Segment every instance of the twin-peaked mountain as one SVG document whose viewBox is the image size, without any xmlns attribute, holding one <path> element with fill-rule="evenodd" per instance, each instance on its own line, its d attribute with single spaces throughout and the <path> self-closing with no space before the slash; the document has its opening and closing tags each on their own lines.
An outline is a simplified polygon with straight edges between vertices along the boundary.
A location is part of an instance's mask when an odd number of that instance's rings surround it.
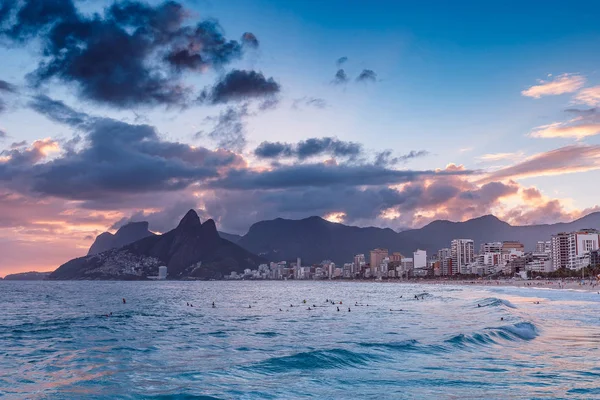
<svg viewBox="0 0 600 400">
<path fill-rule="evenodd" d="M 234 271 L 241 272 L 247 268 L 255 269 L 265 260 L 229 241 L 220 237 L 213 220 L 202 223 L 195 211 L 190 210 L 184 217 L 176 228 L 164 234 L 148 236 L 120 248 L 112 249 L 72 260 L 64 264 L 51 274 L 50 279 L 141 279 L 158 275 L 158 266 L 167 265 L 169 277 L 174 279 L 197 278 L 220 278 Z"/>
</svg>

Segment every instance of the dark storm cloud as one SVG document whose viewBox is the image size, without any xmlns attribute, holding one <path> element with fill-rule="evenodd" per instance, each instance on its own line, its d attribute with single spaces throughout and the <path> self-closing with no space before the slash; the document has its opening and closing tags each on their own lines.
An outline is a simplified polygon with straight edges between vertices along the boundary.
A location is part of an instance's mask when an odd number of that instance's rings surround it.
<svg viewBox="0 0 600 400">
<path fill-rule="evenodd" d="M 335 75 L 333 80 L 332 83 L 337 84 L 343 84 L 348 82 L 348 77 L 344 69 L 338 69 L 338 70 Z"/>
<path fill-rule="evenodd" d="M 356 79 L 357 82 L 376 82 L 377 78 L 377 76 L 375 72 L 369 69 L 364 69 L 359 75 Z"/>
<path fill-rule="evenodd" d="M 0 179 L 12 179 L 22 187 L 27 184 L 32 191 L 69 199 L 91 199 L 129 193 L 142 193 L 152 191 L 175 191 L 185 188 L 191 184 L 218 177 L 222 168 L 245 167 L 245 161 L 238 155 L 226 150 L 211 150 L 163 140 L 154 127 L 142 124 L 135 125 L 106 118 L 91 117 L 73 110 L 62 103 L 45 97 L 38 97 L 32 106 L 55 121 L 77 126 L 84 134 L 83 139 L 76 137 L 62 144 L 62 154 L 46 163 L 46 148 L 57 148 L 56 143 L 48 140 L 34 142 L 31 148 L 15 148 L 4 153 L 8 160 L 0 164 Z"/>
<path fill-rule="evenodd" d="M 263 142 L 255 149 L 254 154 L 260 158 L 269 159 L 288 157 L 294 157 L 303 160 L 314 156 L 327 155 L 350 158 L 355 158 L 361 154 L 363 148 L 360 144 L 353 142 L 342 141 L 332 137 L 325 137 L 323 138 L 312 138 L 301 141 L 295 144 L 276 142 Z"/>
<path fill-rule="evenodd" d="M 281 86 L 272 78 L 266 78 L 262 73 L 251 70 L 232 70 L 223 77 L 216 85 L 209 89 L 205 89 L 199 97 L 199 101 L 213 104 L 226 103 L 232 101 L 241 101 L 256 98 L 272 97 L 280 92 Z"/>
<path fill-rule="evenodd" d="M 218 22 L 214 20 L 201 21 L 195 25 L 185 25 L 191 14 L 180 4 L 174 1 L 169 1 L 153 6 L 137 1 L 118 1 L 105 9 L 103 14 L 84 15 L 80 14 L 71 0 L 26 0 L 22 2 L 4 3 L 0 16 L 13 24 L 0 30 L 0 34 L 17 42 L 24 42 L 36 37 L 40 38 L 43 50 L 41 62 L 29 78 L 34 85 L 41 85 L 53 79 L 74 84 L 85 98 L 117 107 L 132 107 L 148 105 L 184 105 L 193 89 L 180 83 L 181 70 L 202 71 L 211 68 L 219 68 L 242 56 L 242 45 L 237 40 L 227 40 Z"/>
<path fill-rule="evenodd" d="M 429 152 L 425 150 L 415 151 L 413 150 L 406 154 L 401 156 L 394 157 L 391 150 L 387 150 L 377 153 L 375 160 L 375 165 L 382 166 L 388 166 L 395 165 L 399 163 L 406 162 L 412 159 L 422 157 L 429 155 Z"/>
<path fill-rule="evenodd" d="M 218 22 L 211 20 L 200 22 L 192 31 L 183 34 L 185 40 L 178 39 L 179 43 L 172 52 L 166 56 L 166 60 L 177 69 L 201 70 L 207 67 L 221 67 L 233 61 L 242 57 L 242 45 L 236 41 L 226 39 Z"/>
<path fill-rule="evenodd" d="M 273 170 L 262 172 L 253 171 L 246 169 L 230 170 L 224 178 L 211 182 L 210 186 L 215 188 L 245 190 L 264 189 L 278 189 L 300 187 L 320 187 L 334 185 L 347 186 L 376 186 L 402 183 L 411 181 L 422 176 L 443 176 L 472 174 L 472 171 L 444 171 L 440 172 L 430 171 L 393 170 L 370 165 L 352 166 L 348 165 L 301 164 L 289 166 L 281 166 Z"/>
<path fill-rule="evenodd" d="M 348 61 L 348 57 L 344 56 L 339 58 L 336 61 L 336 65 L 338 68 L 340 67 Z"/>
</svg>

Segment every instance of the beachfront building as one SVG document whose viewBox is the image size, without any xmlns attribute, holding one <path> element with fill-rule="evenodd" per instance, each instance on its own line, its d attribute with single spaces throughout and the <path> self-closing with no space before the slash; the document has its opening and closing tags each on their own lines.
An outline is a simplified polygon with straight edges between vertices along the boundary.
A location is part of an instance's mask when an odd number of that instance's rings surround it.
<svg viewBox="0 0 600 400">
<path fill-rule="evenodd" d="M 473 263 L 474 259 L 474 241 L 471 239 L 456 239 L 451 241 L 451 253 L 453 270 L 453 274 L 460 273 L 470 273 L 470 268 L 466 268 Z"/>
<path fill-rule="evenodd" d="M 488 242 L 486 243 L 482 243 L 480 246 L 480 254 L 493 253 L 501 253 L 502 251 L 503 243 L 501 242 Z"/>
<path fill-rule="evenodd" d="M 546 253 L 550 254 L 551 252 L 551 241 L 538 241 L 536 244 L 535 253 L 539 254 Z"/>
<path fill-rule="evenodd" d="M 586 267 L 591 264 L 591 252 L 599 249 L 600 237 L 600 232 L 592 229 L 585 229 L 576 232 L 566 233 L 561 233 L 552 236 L 551 245 L 551 254 L 554 265 L 554 269 L 565 268 L 576 270 Z"/>
<path fill-rule="evenodd" d="M 377 248 L 375 249 L 370 251 L 370 266 L 372 275 L 375 276 L 377 271 L 380 267 L 381 264 L 384 259 L 388 257 L 388 250 L 386 249 L 381 248 Z"/>
<path fill-rule="evenodd" d="M 553 263 L 553 267 L 556 271 L 561 268 L 567 268 L 569 256 L 569 233 L 559 233 L 551 237 L 551 256 Z"/>
<path fill-rule="evenodd" d="M 413 263 L 414 269 L 422 269 L 427 267 L 427 254 L 425 250 L 423 250 L 417 249 L 413 254 Z"/>
</svg>

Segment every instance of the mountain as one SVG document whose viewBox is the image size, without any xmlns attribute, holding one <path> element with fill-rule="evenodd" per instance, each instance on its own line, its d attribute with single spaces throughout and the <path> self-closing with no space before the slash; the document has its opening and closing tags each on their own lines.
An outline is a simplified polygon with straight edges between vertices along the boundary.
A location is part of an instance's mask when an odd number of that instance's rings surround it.
<svg viewBox="0 0 600 400">
<path fill-rule="evenodd" d="M 404 231 L 398 233 L 390 229 L 372 228 L 362 228 L 329 222 L 319 217 L 312 217 L 300 220 L 288 220 L 279 218 L 274 220 L 258 222 L 251 227 L 248 233 L 238 241 L 239 245 L 272 261 L 285 260 L 293 260 L 300 256 L 305 264 L 318 263 L 325 259 L 329 259 L 339 264 L 352 261 L 355 254 L 362 253 L 368 256 L 370 250 L 379 247 L 387 248 L 391 252 L 397 250 L 409 258 L 416 249 L 425 249 L 429 255 L 444 247 L 450 247 L 451 240 L 458 238 L 474 239 L 476 252 L 480 244 L 485 242 L 514 240 L 522 242 L 527 250 L 533 250 L 538 240 L 550 240 L 551 235 L 561 232 L 568 232 L 588 228 L 600 229 L 600 212 L 595 212 L 573 222 L 541 225 L 513 226 L 500 220 L 494 216 L 488 215 L 463 222 L 453 222 L 442 220 L 435 221 L 421 228 Z"/>
<path fill-rule="evenodd" d="M 148 229 L 149 223 L 145 221 L 139 222 L 130 222 L 120 228 L 114 235 L 109 232 L 105 232 L 97 236 L 94 242 L 88 250 L 88 255 L 93 255 L 112 249 L 117 249 L 149 236 L 154 236 L 155 234 Z M 223 232 L 218 232 L 221 237 L 234 243 L 237 243 L 241 237 L 240 235 L 231 234 Z"/>
<path fill-rule="evenodd" d="M 108 250 L 104 252 L 75 259 L 64 264 L 51 274 L 50 279 L 118 279 L 125 280 L 144 279 L 158 274 L 158 266 L 165 265 L 168 269 L 168 277 L 174 279 L 197 278 L 205 279 L 220 278 L 234 271 L 242 273 L 245 268 L 255 269 L 265 260 L 229 241 L 220 237 L 213 219 L 202 223 L 194 210 L 190 210 L 184 217 L 176 228 L 162 235 L 152 235 L 120 248 Z"/>
<path fill-rule="evenodd" d="M 316 263 L 329 259 L 339 264 L 345 262 L 352 262 L 354 254 L 361 253 L 368 254 L 369 250 L 379 247 L 387 248 L 391 251 L 406 251 L 416 249 L 416 243 L 408 238 L 401 242 L 398 237 L 398 233 L 390 229 L 353 227 L 327 221 L 319 217 L 311 217 L 300 220 L 288 220 L 279 218 L 274 220 L 258 222 L 251 226 L 249 232 L 238 241 L 239 245 L 270 260 L 295 260 L 297 256 L 302 258 L 303 264 Z"/>
<path fill-rule="evenodd" d="M 144 221 L 142 222 L 131 222 L 121 227 L 114 235 L 108 232 L 105 232 L 97 236 L 94 242 L 88 251 L 88 255 L 97 254 L 111 249 L 120 248 L 141 239 L 155 235 L 148 229 L 149 223 Z"/>
<path fill-rule="evenodd" d="M 218 231 L 220 237 L 224 238 L 224 239 L 228 240 L 233 243 L 237 243 L 241 238 L 242 237 L 241 235 L 225 233 L 225 232 Z"/>
<path fill-rule="evenodd" d="M 33 280 L 45 280 L 49 278 L 50 272 L 37 272 L 33 271 L 29 272 L 10 274 L 5 276 L 4 280 L 32 281 Z"/>
</svg>

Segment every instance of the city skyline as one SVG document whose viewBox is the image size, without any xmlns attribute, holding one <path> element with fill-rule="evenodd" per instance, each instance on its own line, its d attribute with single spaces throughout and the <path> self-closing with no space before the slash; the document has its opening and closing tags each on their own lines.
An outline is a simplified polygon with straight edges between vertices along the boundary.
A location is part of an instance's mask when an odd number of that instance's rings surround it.
<svg viewBox="0 0 600 400">
<path fill-rule="evenodd" d="M 87 251 L 96 235 L 132 220 L 148 220 L 152 231 L 165 232 L 190 208 L 198 209 L 203 219 L 213 218 L 224 232 L 243 234 L 253 222 L 280 217 L 298 219 L 314 215 L 349 225 L 390 227 L 396 230 L 417 228 L 437 219 L 460 221 L 489 214 L 516 225 L 570 221 L 600 209 L 590 183 L 600 179 L 600 125 L 596 108 L 600 101 L 597 46 L 600 39 L 594 16 L 600 4 L 586 3 L 587 11 L 550 4 L 546 7 L 518 3 L 520 12 L 514 14 L 512 2 L 492 6 L 475 2 L 417 4 L 382 1 L 367 5 L 355 2 L 330 1 L 317 8 L 304 1 L 256 1 L 139 3 L 106 1 L 88 2 L 55 1 L 55 7 L 20 9 L 44 1 L 6 2 L 0 9 L 0 209 L 0 267 L 2 274 L 30 270 L 49 270 Z M 110 51 L 100 35 L 54 29 L 75 21 L 82 27 L 95 27 L 110 38 Z"/>
</svg>

